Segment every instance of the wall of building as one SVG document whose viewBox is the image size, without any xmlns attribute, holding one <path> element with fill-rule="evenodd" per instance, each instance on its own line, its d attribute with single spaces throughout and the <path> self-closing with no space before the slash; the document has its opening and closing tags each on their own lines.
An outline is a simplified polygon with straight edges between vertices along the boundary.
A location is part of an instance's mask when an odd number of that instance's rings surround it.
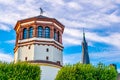
<svg viewBox="0 0 120 80">
<path fill-rule="evenodd" d="M 120 80 L 120 73 L 118 73 L 117 78 L 117 80 Z"/>
<path fill-rule="evenodd" d="M 41 76 L 41 80 L 55 80 L 57 74 L 60 69 L 60 68 L 49 66 L 40 66 L 40 67 L 42 71 Z"/>
<path fill-rule="evenodd" d="M 53 53 L 54 53 L 53 56 L 53 61 L 60 61 L 61 66 L 63 63 L 62 59 L 63 61 L 63 57 L 62 53 L 63 55 L 62 51 L 56 48 L 54 48 Z"/>
<path fill-rule="evenodd" d="M 50 61 L 55 62 L 60 61 L 61 64 L 62 62 L 62 51 L 53 46 L 49 45 L 50 46 L 46 45 L 35 45 L 35 49 L 34 60 L 46 60 L 46 57 L 48 57 L 48 61 Z M 47 51 L 48 48 L 48 53 Z"/>
<path fill-rule="evenodd" d="M 63 62 L 62 61 L 63 56 L 62 55 L 62 51 L 54 46 L 52 45 L 44 45 L 36 44 L 32 44 L 30 45 L 26 45 L 19 47 L 15 53 L 15 62 L 19 60 L 21 61 L 25 61 L 26 56 L 27 57 L 27 61 L 32 60 L 42 60 L 55 62 L 60 61 L 61 66 Z M 48 57 L 48 60 L 45 58 Z M 47 50 L 48 48 L 48 52 Z"/>
<path fill-rule="evenodd" d="M 34 54 L 34 45 L 26 45 L 28 46 L 23 46 L 18 48 L 18 49 L 15 53 L 15 62 L 19 60 L 21 61 L 25 61 L 26 56 L 27 58 L 27 60 L 33 60 Z"/>
<path fill-rule="evenodd" d="M 14 62 L 16 63 L 18 60 L 18 49 L 14 54 Z"/>
</svg>

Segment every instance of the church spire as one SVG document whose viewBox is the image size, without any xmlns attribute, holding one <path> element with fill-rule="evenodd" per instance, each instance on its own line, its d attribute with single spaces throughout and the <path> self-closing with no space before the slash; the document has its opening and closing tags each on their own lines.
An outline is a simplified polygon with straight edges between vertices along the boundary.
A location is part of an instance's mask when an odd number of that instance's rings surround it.
<svg viewBox="0 0 120 80">
<path fill-rule="evenodd" d="M 89 64 L 90 63 L 88 51 L 88 47 L 85 37 L 85 33 L 83 28 L 83 35 L 82 48 L 82 63 L 85 64 Z"/>
<path fill-rule="evenodd" d="M 83 29 L 83 41 L 86 42 L 85 37 L 84 27 Z"/>
</svg>

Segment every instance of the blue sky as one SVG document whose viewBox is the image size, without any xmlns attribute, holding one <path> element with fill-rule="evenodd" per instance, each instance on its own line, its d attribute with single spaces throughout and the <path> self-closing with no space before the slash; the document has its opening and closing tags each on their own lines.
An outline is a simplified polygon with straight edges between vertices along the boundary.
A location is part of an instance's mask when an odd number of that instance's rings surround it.
<svg viewBox="0 0 120 80">
<path fill-rule="evenodd" d="M 0 60 L 9 62 L 14 60 L 13 59 L 14 55 L 13 50 L 15 42 L 15 31 L 13 30 L 17 20 L 19 20 L 39 15 L 39 7 L 43 8 L 45 12 L 43 15 L 46 16 L 50 17 L 55 18 L 65 25 L 65 28 L 63 36 L 64 54 L 64 63 L 75 63 L 81 61 L 81 50 L 82 34 L 82 30 L 84 26 L 86 34 L 86 39 L 88 43 L 89 47 L 89 51 L 90 59 L 91 63 L 95 65 L 100 62 L 101 62 L 107 65 L 113 63 L 117 64 L 118 70 L 120 73 L 120 0 L 0 0 L 0 37 L 1 35 L 0 42 Z"/>
</svg>

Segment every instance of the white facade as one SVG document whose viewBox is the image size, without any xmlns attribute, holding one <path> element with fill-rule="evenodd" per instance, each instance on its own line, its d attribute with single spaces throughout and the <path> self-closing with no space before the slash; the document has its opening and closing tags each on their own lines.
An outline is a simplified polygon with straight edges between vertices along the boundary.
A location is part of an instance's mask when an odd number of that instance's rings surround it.
<svg viewBox="0 0 120 80">
<path fill-rule="evenodd" d="M 15 53 L 15 62 L 19 60 L 21 61 L 25 61 L 26 56 L 27 57 L 27 61 L 34 60 L 46 60 L 46 57 L 48 57 L 48 61 L 56 62 L 59 61 L 62 66 L 63 62 L 62 59 L 63 59 L 62 55 L 63 57 L 62 53 L 63 52 L 59 49 L 51 45 L 43 45 L 33 44 L 29 44 L 31 45 L 23 46 L 23 45 L 19 47 L 17 51 Z M 23 40 L 25 41 L 22 40 L 20 41 L 19 42 L 19 43 L 24 42 L 31 41 L 29 40 Z M 47 39 L 50 40 L 52 39 Z M 32 38 L 31 40 L 33 40 Z M 48 48 L 48 52 L 47 50 Z"/>
<path fill-rule="evenodd" d="M 34 60 L 46 60 L 46 57 L 50 58 L 47 60 L 50 61 L 55 62 L 60 61 L 61 65 L 62 63 L 62 54 L 61 50 L 60 50 L 55 47 L 50 45 L 51 46 L 45 45 L 34 45 L 35 50 L 34 51 L 35 55 L 34 53 Z M 46 51 L 48 48 L 48 52 Z"/>
<path fill-rule="evenodd" d="M 52 64 L 53 63 L 57 63 L 59 60 L 60 64 L 61 65 L 63 65 L 63 61 L 62 61 L 63 59 L 62 50 L 59 49 L 53 45 L 48 45 L 46 44 L 51 42 L 49 41 L 53 41 L 54 43 L 52 44 L 57 44 L 61 46 L 62 46 L 62 45 L 53 39 L 36 38 L 35 38 L 32 38 L 28 39 L 20 40 L 18 41 L 19 45 L 19 46 L 14 55 L 14 58 L 15 62 L 20 61 L 18 60 L 23 61 L 25 61 L 27 57 L 27 61 L 34 61 L 38 60 L 47 61 L 53 62 L 51 63 L 36 63 L 41 65 L 40 66 L 40 67 L 42 71 L 41 74 L 41 80 L 54 80 L 57 74 L 61 67 L 62 66 L 60 66 Z M 32 43 L 30 42 L 34 40 L 38 40 L 40 42 L 34 42 Z M 47 42 L 42 42 L 42 41 L 46 41 Z M 45 58 L 48 57 L 48 59 Z"/>
<path fill-rule="evenodd" d="M 21 61 L 25 61 L 25 58 L 27 58 L 27 61 L 34 60 L 46 60 L 46 57 L 48 57 L 48 61 L 56 62 L 59 61 L 62 66 L 63 62 L 62 59 L 63 59 L 62 55 L 62 51 L 51 45 L 47 46 L 49 45 L 43 45 L 33 44 L 29 44 L 31 45 L 23 46 L 19 47 L 17 51 L 15 53 L 15 62 L 19 60 Z M 20 42 L 26 42 L 31 40 L 26 40 L 24 41 L 22 40 L 18 42 L 22 43 Z M 48 52 L 47 50 L 48 48 Z"/>
<path fill-rule="evenodd" d="M 42 71 L 41 76 L 41 80 L 54 80 L 58 72 L 62 66 L 63 64 L 63 55 L 62 53 L 63 49 L 62 40 L 62 36 L 64 29 L 65 26 L 58 21 L 54 18 L 49 18 L 45 16 L 41 15 L 40 15 L 38 16 L 37 16 L 21 20 L 17 21 L 17 22 L 14 29 L 16 32 L 16 42 L 14 50 L 14 62 L 16 63 L 18 61 L 27 61 L 33 64 L 39 64 L 41 68 Z"/>
<path fill-rule="evenodd" d="M 41 80 L 55 80 L 57 74 L 60 69 L 60 68 L 49 66 L 40 66 L 40 68 L 42 71 L 41 76 Z"/>
</svg>

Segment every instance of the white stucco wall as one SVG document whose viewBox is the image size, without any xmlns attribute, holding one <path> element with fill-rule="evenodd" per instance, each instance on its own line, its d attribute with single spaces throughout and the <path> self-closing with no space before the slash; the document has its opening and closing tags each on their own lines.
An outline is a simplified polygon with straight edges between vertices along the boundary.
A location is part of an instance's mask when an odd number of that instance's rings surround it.
<svg viewBox="0 0 120 80">
<path fill-rule="evenodd" d="M 27 46 L 19 47 L 17 51 L 16 51 L 14 55 L 15 55 L 15 62 L 19 60 L 21 61 L 25 61 L 25 57 L 27 57 L 27 60 L 33 60 L 34 54 L 34 45 L 30 45 L 29 45 Z M 29 46 L 30 46 L 30 50 L 29 47 Z"/>
<path fill-rule="evenodd" d="M 60 68 L 49 66 L 40 66 L 40 67 L 42 71 L 41 76 L 41 80 L 55 80 L 57 74 L 60 69 Z"/>
<path fill-rule="evenodd" d="M 19 61 L 25 61 L 25 57 L 27 57 L 27 60 L 46 60 L 47 55 L 49 58 L 48 60 L 54 62 L 60 61 L 60 62 L 62 66 L 63 61 L 62 60 L 63 58 L 62 51 L 51 45 L 47 46 L 49 45 L 43 45 L 33 44 L 31 45 L 27 45 L 28 46 L 23 45 L 23 46 L 18 48 L 18 49 L 15 53 L 15 61 L 21 60 Z M 62 45 L 56 41 L 52 39 L 37 38 L 29 38 L 31 39 L 19 40 L 19 43 L 25 42 L 33 40 L 38 40 L 51 41 L 55 41 L 55 43 L 60 44 L 58 45 Z M 48 47 L 49 51 L 47 52 L 46 50 Z M 30 46 L 30 50 L 29 47 L 29 46 Z"/>
<path fill-rule="evenodd" d="M 50 61 L 55 62 L 60 61 L 61 65 L 63 64 L 63 56 L 62 51 L 58 49 L 52 45 L 44 45 L 33 44 L 29 45 L 26 45 L 28 46 L 22 45 L 22 47 L 19 47 L 15 53 L 14 56 L 15 62 L 19 61 L 17 60 L 24 61 L 25 61 L 25 57 L 27 57 L 27 60 L 46 60 L 47 55 L 49 57 L 48 61 Z M 57 74 L 60 69 L 60 68 L 53 66 L 48 66 L 50 65 L 46 63 L 46 64 L 45 66 L 41 65 L 40 67 L 42 71 L 41 76 L 41 80 L 54 80 Z M 54 41 L 53 39 L 44 39 L 33 38 L 29 39 L 21 40 L 18 42 L 21 43 L 33 40 L 41 40 L 50 41 Z M 55 44 L 56 43 L 60 45 L 61 45 L 61 44 L 55 41 Z M 49 51 L 47 52 L 46 50 L 48 47 Z M 29 48 L 30 45 L 30 50 Z"/>
<path fill-rule="evenodd" d="M 14 58 L 15 64 L 18 60 L 17 61 L 18 58 L 18 49 L 14 54 Z"/>
<path fill-rule="evenodd" d="M 49 61 L 55 62 L 60 61 L 61 64 L 62 62 L 62 51 L 53 46 L 41 45 L 35 45 L 35 49 L 34 60 L 46 60 L 47 55 L 49 57 Z M 48 47 L 49 51 L 47 52 L 46 50 Z"/>
</svg>

